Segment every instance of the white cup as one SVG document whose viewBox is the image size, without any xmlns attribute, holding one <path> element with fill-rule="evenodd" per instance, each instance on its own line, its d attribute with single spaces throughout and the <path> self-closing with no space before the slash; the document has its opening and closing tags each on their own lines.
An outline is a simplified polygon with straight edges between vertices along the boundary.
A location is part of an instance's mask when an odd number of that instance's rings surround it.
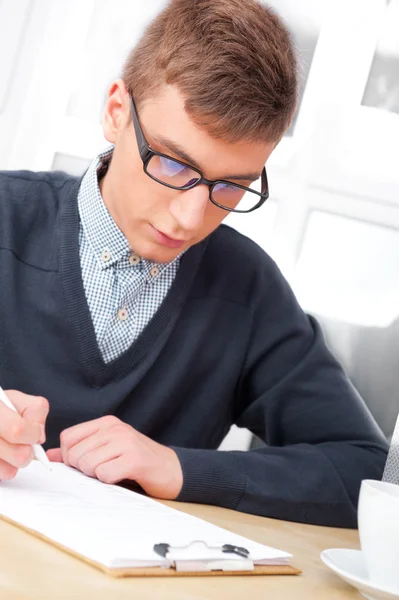
<svg viewBox="0 0 399 600">
<path fill-rule="evenodd" d="M 370 580 L 372 584 L 394 592 L 399 593 L 399 485 L 375 480 L 363 480 L 361 485 L 358 510 L 358 521 L 361 546 Z"/>
</svg>

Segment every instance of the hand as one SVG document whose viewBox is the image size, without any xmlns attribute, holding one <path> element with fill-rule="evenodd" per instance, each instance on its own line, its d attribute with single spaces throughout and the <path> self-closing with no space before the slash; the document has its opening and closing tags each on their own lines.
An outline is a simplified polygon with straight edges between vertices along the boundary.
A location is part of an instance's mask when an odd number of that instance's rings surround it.
<svg viewBox="0 0 399 600">
<path fill-rule="evenodd" d="M 0 480 L 9 480 L 15 477 L 19 469 L 28 465 L 33 458 L 32 444 L 45 442 L 45 423 L 49 410 L 48 401 L 42 397 L 28 395 L 14 390 L 4 392 L 18 412 L 13 411 L 0 401 Z"/>
<path fill-rule="evenodd" d="M 96 478 L 106 483 L 116 483 L 126 479 L 136 481 L 149 495 L 164 499 L 175 499 L 181 491 L 183 480 L 182 471 L 178 457 L 173 450 L 150 439 L 114 416 L 107 416 L 77 425 L 63 431 L 60 437 L 60 448 L 48 450 L 47 455 L 50 460 L 63 463 L 76 468 L 88 475 Z"/>
</svg>

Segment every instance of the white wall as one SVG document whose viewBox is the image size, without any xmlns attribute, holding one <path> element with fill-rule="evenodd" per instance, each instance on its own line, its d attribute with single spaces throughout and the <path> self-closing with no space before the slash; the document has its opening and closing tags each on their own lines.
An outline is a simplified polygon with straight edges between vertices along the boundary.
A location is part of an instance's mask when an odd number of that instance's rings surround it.
<svg viewBox="0 0 399 600">
<path fill-rule="evenodd" d="M 302 68 L 302 88 L 300 108 L 294 125 L 270 159 L 268 169 L 271 198 L 258 214 L 229 216 L 227 222 L 253 238 L 274 257 L 291 283 L 304 309 L 341 322 L 388 327 L 399 314 L 399 0 L 311 0 L 271 0 L 272 4 L 292 29 L 300 52 Z M 107 86 L 119 74 L 123 59 L 148 22 L 164 4 L 166 0 L 84 0 L 0 0 L 0 169 L 44 169 L 60 168 L 81 173 L 92 157 L 105 143 L 99 123 Z"/>
</svg>

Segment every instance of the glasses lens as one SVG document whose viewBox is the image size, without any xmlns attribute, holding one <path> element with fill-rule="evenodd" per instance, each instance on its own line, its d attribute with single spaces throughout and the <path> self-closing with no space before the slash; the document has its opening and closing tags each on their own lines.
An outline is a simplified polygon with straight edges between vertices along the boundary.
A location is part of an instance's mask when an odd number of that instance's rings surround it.
<svg viewBox="0 0 399 600">
<path fill-rule="evenodd" d="M 222 182 L 215 184 L 212 190 L 212 199 L 218 204 L 230 210 L 248 211 L 255 207 L 260 201 L 261 185 L 261 179 L 260 179 L 252 183 L 250 187 L 244 189 L 232 183 Z"/>
<path fill-rule="evenodd" d="M 192 185 L 200 179 L 200 175 L 193 169 L 179 162 L 165 156 L 153 155 L 148 163 L 146 167 L 147 173 L 162 183 L 178 188 L 184 188 Z"/>
</svg>

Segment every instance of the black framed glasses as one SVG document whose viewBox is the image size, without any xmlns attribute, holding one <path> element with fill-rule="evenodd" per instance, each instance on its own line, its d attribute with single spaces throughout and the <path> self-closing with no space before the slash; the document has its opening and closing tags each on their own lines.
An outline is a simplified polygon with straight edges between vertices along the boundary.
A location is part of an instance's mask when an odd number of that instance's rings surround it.
<svg viewBox="0 0 399 600">
<path fill-rule="evenodd" d="M 263 169 L 260 178 L 252 183 L 249 188 L 226 180 L 219 180 L 213 181 L 206 179 L 198 169 L 186 163 L 154 150 L 150 147 L 144 135 L 138 116 L 133 97 L 131 94 L 131 102 L 132 118 L 140 156 L 142 160 L 144 172 L 152 179 L 167 187 L 178 190 L 189 190 L 200 184 L 209 186 L 209 199 L 213 204 L 226 211 L 241 213 L 249 213 L 262 206 L 269 196 L 268 182 L 265 166 Z"/>
</svg>

